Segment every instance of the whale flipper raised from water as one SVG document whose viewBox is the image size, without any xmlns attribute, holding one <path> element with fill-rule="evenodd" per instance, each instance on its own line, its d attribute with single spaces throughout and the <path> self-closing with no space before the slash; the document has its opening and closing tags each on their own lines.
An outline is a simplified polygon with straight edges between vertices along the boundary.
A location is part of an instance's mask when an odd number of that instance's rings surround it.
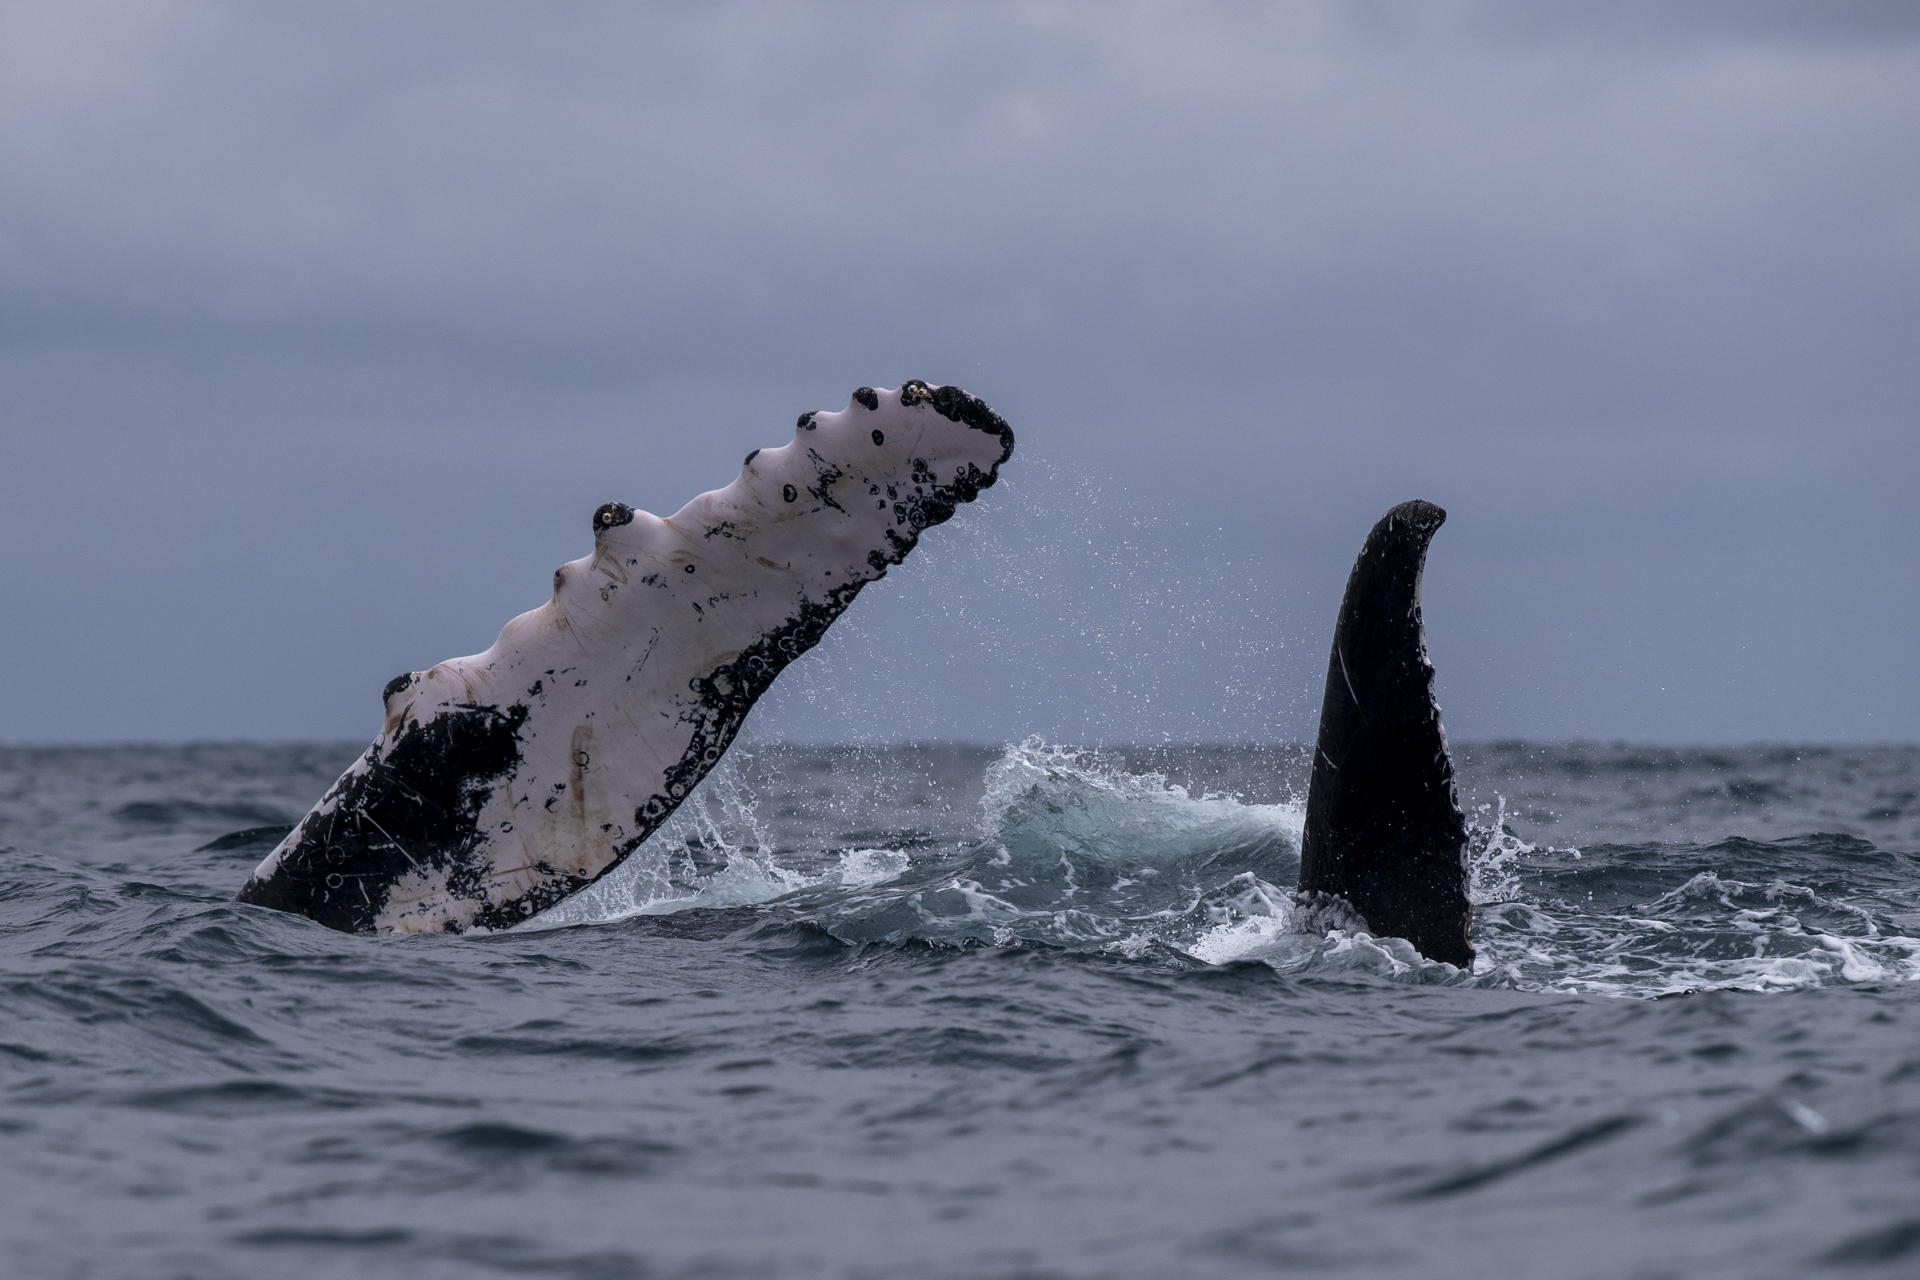
<svg viewBox="0 0 1920 1280">
<path fill-rule="evenodd" d="M 510 927 L 583 888 L 618 864 L 666 819 L 728 748 L 751 706 L 786 665 L 815 644 L 863 586 L 903 560 L 924 528 L 941 522 L 993 481 L 1013 447 L 1012 432 L 985 404 L 958 389 L 908 381 L 898 392 L 860 388 L 844 412 L 803 414 L 790 444 L 751 452 L 732 485 L 698 496 L 668 520 L 612 502 L 593 513 L 593 553 L 556 570 L 551 601 L 510 621 L 487 652 L 398 677 L 385 689 L 386 724 L 373 744 L 253 873 L 239 900 L 303 914 L 338 930 L 459 931 Z"/>
<path fill-rule="evenodd" d="M 1391 509 L 1372 529 L 1350 574 L 1335 631 L 1312 770 L 1303 838 L 1298 897 L 1310 913 L 1338 898 L 1376 935 L 1406 938 L 1426 957 L 1465 967 L 1472 964 L 1465 821 L 1458 802 L 1422 626 L 1419 591 L 1427 546 L 1446 516 L 1439 507 L 1416 499 Z"/>
</svg>

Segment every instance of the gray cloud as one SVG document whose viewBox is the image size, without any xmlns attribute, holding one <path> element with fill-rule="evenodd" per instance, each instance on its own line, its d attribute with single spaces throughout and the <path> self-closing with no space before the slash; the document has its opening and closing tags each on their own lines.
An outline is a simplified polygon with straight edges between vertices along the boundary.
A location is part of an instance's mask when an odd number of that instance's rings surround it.
<svg viewBox="0 0 1920 1280">
<path fill-rule="evenodd" d="M 1431 565 L 1427 614 L 1455 735 L 1909 738 L 1920 732 L 1920 684 L 1904 651 L 1920 620 L 1915 568 L 1920 248 L 1918 30 L 1907 5 L 1296 5 L 1008 7 L 244 6 L 10 7 L 0 18 L 0 403 L 6 439 L 1 587 L 18 608 L 0 737 L 363 736 L 386 675 L 478 647 L 584 544 L 586 512 L 610 496 L 665 510 L 729 477 L 741 454 L 861 382 L 956 381 L 995 403 L 1021 432 L 1007 487 L 875 593 L 758 717 L 765 733 L 811 736 L 1284 737 L 1309 732 L 1324 637 L 1350 555 L 1380 509 L 1418 493 L 1453 511 Z"/>
</svg>

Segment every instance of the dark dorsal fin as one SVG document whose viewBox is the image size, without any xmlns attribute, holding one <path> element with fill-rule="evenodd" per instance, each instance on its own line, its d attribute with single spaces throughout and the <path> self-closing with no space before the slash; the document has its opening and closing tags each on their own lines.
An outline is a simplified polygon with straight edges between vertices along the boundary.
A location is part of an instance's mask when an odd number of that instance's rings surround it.
<svg viewBox="0 0 1920 1280">
<path fill-rule="evenodd" d="M 1420 584 L 1428 544 L 1446 516 L 1439 506 L 1416 500 L 1394 507 L 1375 525 L 1358 556 L 1346 587 L 1330 657 L 1305 819 L 1299 889 L 1303 902 L 1318 894 L 1339 896 L 1379 935 L 1406 938 L 1426 957 L 1465 967 L 1471 964 L 1465 821 L 1458 805 L 1421 619 Z"/>
</svg>

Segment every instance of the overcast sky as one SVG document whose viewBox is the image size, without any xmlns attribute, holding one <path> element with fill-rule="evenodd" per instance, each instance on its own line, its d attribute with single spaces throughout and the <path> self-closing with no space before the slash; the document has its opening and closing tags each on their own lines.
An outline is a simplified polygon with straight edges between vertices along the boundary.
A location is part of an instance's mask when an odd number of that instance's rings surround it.
<svg viewBox="0 0 1920 1280">
<path fill-rule="evenodd" d="M 1289 740 L 1311 735 L 1337 598 L 1360 540 L 1388 505 L 1423 496 L 1451 513 L 1429 557 L 1425 614 L 1451 736 L 1707 741 L 1920 740 L 1920 5 L 1900 3 L 1090 5 L 100 4 L 0 3 L 0 741 L 371 737 L 390 675 L 486 647 L 506 618 L 545 601 L 553 567 L 586 552 L 593 507 L 616 497 L 662 514 L 732 478 L 745 451 L 789 439 L 795 414 L 911 377 L 961 384 L 1005 414 L 1020 440 L 1003 481 L 878 586 L 775 688 L 749 723 L 765 739 Z"/>
</svg>

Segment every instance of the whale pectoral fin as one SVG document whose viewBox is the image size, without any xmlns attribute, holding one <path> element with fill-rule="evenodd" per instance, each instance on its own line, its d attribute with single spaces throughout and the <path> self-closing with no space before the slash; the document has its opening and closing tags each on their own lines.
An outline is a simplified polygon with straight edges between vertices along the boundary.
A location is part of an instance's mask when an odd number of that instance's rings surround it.
<svg viewBox="0 0 1920 1280">
<path fill-rule="evenodd" d="M 843 411 L 801 414 L 790 442 L 749 452 L 736 479 L 663 519 L 614 501 L 592 513 L 592 553 L 557 570 L 548 602 L 509 621 L 490 650 L 399 678 L 386 688 L 386 722 L 372 746 L 254 871 L 239 900 L 298 913 L 347 932 L 501 930 L 531 917 L 609 872 L 663 823 L 728 749 L 754 702 L 788 664 L 814 646 L 861 589 L 908 556 L 923 533 L 990 486 L 1014 447 L 1012 431 L 988 406 L 957 388 L 910 381 L 895 390 L 859 388 Z"/>
<path fill-rule="evenodd" d="M 1466 825 L 1459 803 L 1426 648 L 1420 606 L 1420 585 L 1428 543 L 1446 515 L 1432 503 L 1413 501 L 1394 507 L 1373 527 L 1352 569 L 1336 624 L 1311 775 L 1297 895 L 1310 918 L 1325 918 L 1327 898 L 1341 899 L 1373 934 L 1405 938 L 1428 958 L 1466 967 L 1472 964 Z"/>
</svg>

